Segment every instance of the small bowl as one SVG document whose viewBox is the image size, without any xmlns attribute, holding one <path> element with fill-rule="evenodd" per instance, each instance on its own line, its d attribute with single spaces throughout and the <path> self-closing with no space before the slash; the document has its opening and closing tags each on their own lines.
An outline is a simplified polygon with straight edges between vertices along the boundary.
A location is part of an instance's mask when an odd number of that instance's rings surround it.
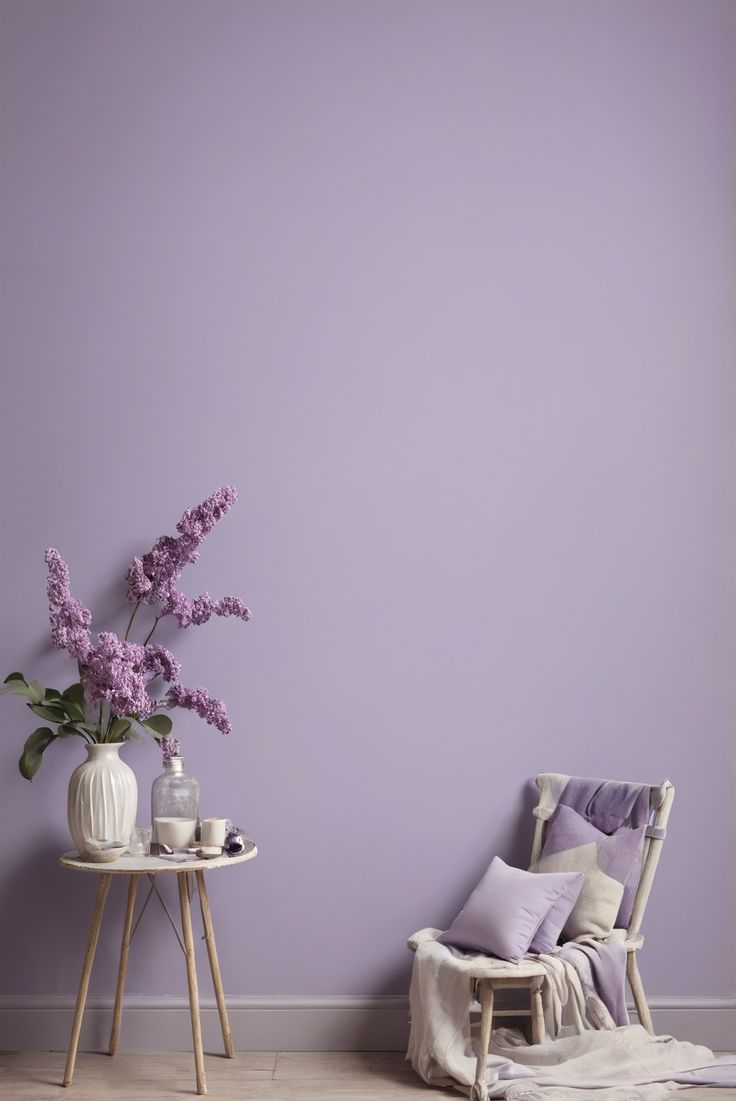
<svg viewBox="0 0 736 1101">
<path fill-rule="evenodd" d="M 123 843 L 115 841 L 100 841 L 98 842 L 91 842 L 88 846 L 86 856 L 82 858 L 89 862 L 98 863 L 106 863 L 115 861 L 127 851 L 128 846 Z"/>
</svg>

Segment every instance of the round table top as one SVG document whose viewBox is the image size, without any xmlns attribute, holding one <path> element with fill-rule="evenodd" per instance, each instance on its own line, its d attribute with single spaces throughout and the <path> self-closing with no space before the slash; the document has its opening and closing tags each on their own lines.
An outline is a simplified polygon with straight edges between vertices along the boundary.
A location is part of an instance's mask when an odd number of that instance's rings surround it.
<svg viewBox="0 0 736 1101">
<path fill-rule="evenodd" d="M 203 859 L 194 855 L 183 861 L 176 861 L 158 856 L 133 856 L 126 854 L 111 862 L 98 862 L 82 861 L 76 851 L 69 852 L 60 857 L 60 864 L 64 867 L 79 871 L 101 873 L 116 875 L 137 875 L 213 870 L 245 862 L 254 858 L 258 851 L 254 841 L 246 840 L 246 847 L 243 853 L 233 856 L 227 854 L 209 859 Z"/>
</svg>

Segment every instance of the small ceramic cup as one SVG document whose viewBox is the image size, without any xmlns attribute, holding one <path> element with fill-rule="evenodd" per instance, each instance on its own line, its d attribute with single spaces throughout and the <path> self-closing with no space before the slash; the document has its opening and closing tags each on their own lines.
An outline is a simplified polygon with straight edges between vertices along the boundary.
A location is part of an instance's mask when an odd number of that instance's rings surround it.
<svg viewBox="0 0 736 1101">
<path fill-rule="evenodd" d="M 208 818 L 201 821 L 201 833 L 200 837 L 202 846 L 217 846 L 221 848 L 225 845 L 227 819 L 221 818 Z"/>
<path fill-rule="evenodd" d="M 157 839 L 160 844 L 164 844 L 173 849 L 185 849 L 194 839 L 196 828 L 196 818 L 162 817 L 155 817 Z"/>
</svg>

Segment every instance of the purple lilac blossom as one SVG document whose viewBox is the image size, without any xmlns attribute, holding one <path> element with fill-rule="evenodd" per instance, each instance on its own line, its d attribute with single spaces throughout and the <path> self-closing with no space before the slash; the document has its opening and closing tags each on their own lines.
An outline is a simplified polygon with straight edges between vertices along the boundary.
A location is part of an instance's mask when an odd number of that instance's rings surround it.
<svg viewBox="0 0 736 1101">
<path fill-rule="evenodd" d="M 175 737 L 169 735 L 163 737 L 159 743 L 162 751 L 164 760 L 180 756 L 180 741 Z"/>
<path fill-rule="evenodd" d="M 161 536 L 146 555 L 134 559 L 126 575 L 129 602 L 134 603 L 140 601 L 147 604 L 166 602 L 174 593 L 176 581 L 187 564 L 196 562 L 199 556 L 198 548 L 220 518 L 230 509 L 237 499 L 237 490 L 233 487 L 225 486 L 217 490 L 201 504 L 186 510 L 177 525 L 180 537 Z"/>
<path fill-rule="evenodd" d="M 146 575 L 142 559 L 136 556 L 128 570 L 127 577 L 129 590 L 128 595 L 129 602 L 131 599 L 131 593 L 135 593 L 135 600 L 130 602 L 134 602 L 140 599 L 142 600 L 152 587 L 152 582 Z"/>
<path fill-rule="evenodd" d="M 89 652 L 82 674 L 82 681 L 87 699 L 91 701 L 109 700 L 111 714 L 116 716 L 135 715 L 142 719 L 149 717 L 156 705 L 146 691 L 146 683 L 159 675 L 169 682 L 177 676 L 180 670 L 179 664 L 169 652 L 160 646 L 148 646 L 122 641 L 113 632 L 101 632 L 97 644 Z"/>
<path fill-rule="evenodd" d="M 240 598 L 233 596 L 225 596 L 216 603 L 214 610 L 216 615 L 222 617 L 237 617 L 242 619 L 246 622 L 251 619 L 251 611 Z"/>
<path fill-rule="evenodd" d="M 149 644 L 144 647 L 144 668 L 150 679 L 160 676 L 167 682 L 176 681 L 181 670 L 180 664 L 166 648 L 160 645 Z"/>
<path fill-rule="evenodd" d="M 45 553 L 45 560 L 49 570 L 47 584 L 52 640 L 57 647 L 64 649 L 73 657 L 79 661 L 85 661 L 90 650 L 91 644 L 90 637 L 91 613 L 79 600 L 71 596 L 69 584 L 70 580 L 68 567 L 55 548 L 48 548 Z"/>
<path fill-rule="evenodd" d="M 216 601 L 206 592 L 192 600 L 179 591 L 175 591 L 163 607 L 161 615 L 173 615 L 179 620 L 179 626 L 185 628 L 191 625 L 201 625 L 205 623 L 214 615 L 222 617 L 238 617 L 247 622 L 251 617 L 251 612 L 240 598 L 233 596 L 226 596 Z"/>
<path fill-rule="evenodd" d="M 201 688 L 191 690 L 178 683 L 172 685 L 167 692 L 166 700 L 168 707 L 180 707 L 194 711 L 209 724 L 214 726 L 224 734 L 229 734 L 232 728 L 225 705 L 222 701 L 209 696 L 208 690 Z"/>
</svg>

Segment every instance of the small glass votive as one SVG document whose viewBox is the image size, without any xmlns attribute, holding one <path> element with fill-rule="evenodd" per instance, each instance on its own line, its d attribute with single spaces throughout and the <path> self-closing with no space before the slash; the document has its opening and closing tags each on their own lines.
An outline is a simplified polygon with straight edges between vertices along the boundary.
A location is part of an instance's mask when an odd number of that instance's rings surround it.
<svg viewBox="0 0 736 1101">
<path fill-rule="evenodd" d="M 129 855 L 136 856 L 146 856 L 150 854 L 152 831 L 151 827 L 143 827 L 135 826 L 131 832 L 128 850 Z"/>
</svg>

